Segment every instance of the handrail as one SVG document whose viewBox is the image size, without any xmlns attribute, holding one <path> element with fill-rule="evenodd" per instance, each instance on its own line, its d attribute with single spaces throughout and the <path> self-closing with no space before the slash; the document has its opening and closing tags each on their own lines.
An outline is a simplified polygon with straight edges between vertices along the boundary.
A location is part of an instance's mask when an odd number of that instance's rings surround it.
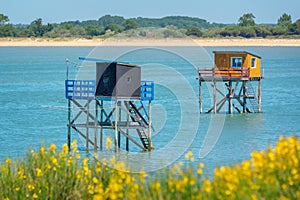
<svg viewBox="0 0 300 200">
<path fill-rule="evenodd" d="M 199 79 L 213 79 L 222 78 L 226 78 L 229 80 L 233 78 L 245 79 L 249 79 L 250 75 L 250 69 L 248 68 L 234 69 L 224 70 L 216 68 L 211 68 L 213 69 L 198 69 L 198 70 Z"/>
<path fill-rule="evenodd" d="M 65 80 L 65 93 L 66 99 L 72 100 L 73 99 L 80 99 L 91 100 L 95 99 L 96 87 L 96 81 L 94 80 Z M 141 98 L 139 98 L 143 101 L 149 101 L 154 99 L 154 82 L 152 81 L 141 81 Z"/>
</svg>

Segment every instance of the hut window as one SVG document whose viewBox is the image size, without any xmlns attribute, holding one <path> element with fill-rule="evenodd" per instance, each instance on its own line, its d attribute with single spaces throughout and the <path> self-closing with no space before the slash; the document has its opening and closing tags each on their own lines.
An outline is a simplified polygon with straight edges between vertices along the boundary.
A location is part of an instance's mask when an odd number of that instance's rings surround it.
<svg viewBox="0 0 300 200">
<path fill-rule="evenodd" d="M 251 68 L 256 68 L 256 58 L 251 58 Z"/>
<path fill-rule="evenodd" d="M 242 57 L 231 57 L 231 68 L 241 68 L 242 66 Z"/>
</svg>

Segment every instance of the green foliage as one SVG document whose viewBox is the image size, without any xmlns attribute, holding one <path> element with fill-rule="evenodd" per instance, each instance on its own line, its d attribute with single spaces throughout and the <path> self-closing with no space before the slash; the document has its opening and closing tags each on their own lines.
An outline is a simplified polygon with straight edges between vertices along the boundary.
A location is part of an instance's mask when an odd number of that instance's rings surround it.
<svg viewBox="0 0 300 200">
<path fill-rule="evenodd" d="M 120 25 L 116 24 L 109 24 L 105 29 L 106 31 L 109 30 L 113 32 L 114 33 L 119 33 L 123 31 L 124 29 L 124 27 Z"/>
<path fill-rule="evenodd" d="M 8 24 L 0 26 L 0 37 L 9 37 L 13 36 L 13 28 L 11 24 Z"/>
<path fill-rule="evenodd" d="M 291 15 L 289 15 L 285 13 L 278 19 L 277 25 L 283 27 L 287 27 L 292 24 L 292 22 Z"/>
<path fill-rule="evenodd" d="M 124 17 L 118 16 L 104 15 L 106 16 L 104 16 L 100 18 L 99 17 L 98 24 L 100 26 L 106 27 L 110 24 L 116 24 L 121 25 L 123 24 L 125 20 Z"/>
<path fill-rule="evenodd" d="M 20 160 L 7 158 L 4 162 L 0 163 L 0 199 L 6 200 L 33 199 L 92 199 L 96 200 L 137 199 L 231 199 L 300 199 L 300 142 L 298 136 L 280 137 L 273 149 L 269 147 L 259 152 L 253 151 L 250 158 L 234 165 L 217 167 L 212 172 L 211 178 L 205 174 L 207 170 L 202 162 L 196 163 L 191 150 L 184 156 L 185 164 L 178 162 L 157 172 L 147 172 L 131 173 L 125 163 L 116 156 L 109 159 L 96 159 L 97 152 L 94 157 L 80 157 L 75 140 L 70 150 L 65 143 L 59 152 L 55 144 L 51 144 L 46 148 L 43 144 L 39 150 L 30 149 L 26 156 Z M 111 149 L 112 140 L 106 143 L 106 149 Z"/>
<path fill-rule="evenodd" d="M 15 27 L 13 30 L 14 37 L 33 37 L 34 35 L 33 31 L 27 27 Z"/>
<path fill-rule="evenodd" d="M 289 31 L 292 33 L 290 34 L 300 35 L 300 19 L 297 20 L 297 21 L 289 26 Z"/>
<path fill-rule="evenodd" d="M 245 27 L 253 26 L 255 25 L 255 21 L 254 20 L 255 16 L 251 13 L 246 13 L 248 14 L 244 14 L 241 18 L 240 16 L 238 24 L 240 26 L 247 26 Z"/>
<path fill-rule="evenodd" d="M 265 25 L 259 26 L 258 25 L 254 27 L 255 32 L 257 37 L 261 37 L 266 38 L 268 36 L 272 35 L 271 28 L 269 25 Z"/>
<path fill-rule="evenodd" d="M 98 20 L 74 21 L 63 22 L 59 24 L 51 24 L 43 25 L 41 18 L 36 19 L 28 25 L 12 25 L 6 23 L 9 21 L 8 16 L 0 13 L 0 37 L 49 37 L 53 38 L 58 37 L 93 37 L 101 36 L 108 37 L 127 31 L 123 36 L 135 37 L 166 38 L 170 37 L 177 38 L 184 37 L 184 35 L 199 37 L 242 37 L 246 38 L 259 37 L 292 37 L 300 34 L 300 24 L 299 19 L 292 24 L 291 16 L 285 13 L 279 18 L 276 25 L 256 25 L 254 20 L 255 16 L 251 13 L 247 13 L 240 17 L 237 25 L 228 25 L 216 23 L 210 23 L 203 19 L 193 17 L 179 16 L 169 16 L 161 18 L 145 18 L 141 17 L 126 19 L 121 16 L 116 16 L 106 15 L 99 18 Z M 136 31 L 139 26 L 143 29 Z"/>
<path fill-rule="evenodd" d="M 187 28 L 186 35 L 191 36 L 195 36 L 199 37 L 203 36 L 203 32 L 198 28 L 197 27 L 193 27 L 188 29 Z"/>
<path fill-rule="evenodd" d="M 46 33 L 52 30 L 53 29 L 53 25 L 51 24 L 44 25 L 42 24 L 42 20 L 43 19 L 39 18 L 38 19 L 33 21 L 30 25 L 29 27 L 32 31 L 36 37 L 41 37 Z"/>
<path fill-rule="evenodd" d="M 137 22 L 135 21 L 137 20 L 131 19 L 127 19 L 129 20 L 125 20 L 122 25 L 124 26 L 124 30 L 126 31 L 132 29 L 137 29 L 139 26 Z"/>
<path fill-rule="evenodd" d="M 0 25 L 4 25 L 5 23 L 9 21 L 9 20 L 8 16 L 4 15 L 5 14 L 0 14 Z"/>
<path fill-rule="evenodd" d="M 90 36 L 98 36 L 104 34 L 104 30 L 103 27 L 99 27 L 91 25 L 90 25 L 86 27 L 85 28 L 86 34 Z"/>
</svg>

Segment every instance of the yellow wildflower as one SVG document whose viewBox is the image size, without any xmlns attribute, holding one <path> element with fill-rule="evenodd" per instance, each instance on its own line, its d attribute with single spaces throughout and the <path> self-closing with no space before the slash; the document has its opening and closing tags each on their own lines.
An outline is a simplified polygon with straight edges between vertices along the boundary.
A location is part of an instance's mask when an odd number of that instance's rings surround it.
<svg viewBox="0 0 300 200">
<path fill-rule="evenodd" d="M 38 197 L 38 196 L 35 192 L 33 195 L 34 200 L 35 199 L 39 198 Z"/>
<path fill-rule="evenodd" d="M 28 190 L 31 191 L 35 189 L 34 185 L 30 184 L 28 184 L 27 187 Z"/>
<path fill-rule="evenodd" d="M 94 187 L 92 185 L 88 185 L 88 193 L 90 194 L 94 194 Z"/>
<path fill-rule="evenodd" d="M 50 144 L 50 150 L 54 155 L 56 152 L 56 145 L 54 144 Z"/>
<path fill-rule="evenodd" d="M 9 165 L 11 164 L 11 161 L 8 157 L 6 160 L 6 164 Z"/>
<path fill-rule="evenodd" d="M 36 168 L 36 173 L 37 177 L 43 176 L 42 175 L 42 170 L 40 168 Z"/>
<path fill-rule="evenodd" d="M 106 149 L 112 149 L 112 138 L 110 137 L 108 137 L 106 141 Z"/>
</svg>

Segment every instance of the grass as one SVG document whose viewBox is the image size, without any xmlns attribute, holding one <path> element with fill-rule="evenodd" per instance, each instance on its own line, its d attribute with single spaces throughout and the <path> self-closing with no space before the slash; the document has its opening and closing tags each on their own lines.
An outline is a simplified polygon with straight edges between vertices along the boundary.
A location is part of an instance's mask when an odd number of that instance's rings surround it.
<svg viewBox="0 0 300 200">
<path fill-rule="evenodd" d="M 209 178 L 203 174 L 205 167 L 203 163 L 183 165 L 180 161 L 157 175 L 153 176 L 144 172 L 137 174 L 131 174 L 114 168 L 125 169 L 125 163 L 116 163 L 112 157 L 113 168 L 108 167 L 106 160 L 101 162 L 96 159 L 80 158 L 76 145 L 76 141 L 73 142 L 71 152 L 65 144 L 59 152 L 54 144 L 47 147 L 42 146 L 38 151 L 30 150 L 22 160 L 12 160 L 8 158 L 0 166 L 0 199 L 115 199 L 300 199 L 300 142 L 296 136 L 290 137 L 281 137 L 274 148 L 269 147 L 265 150 L 260 152 L 253 152 L 250 159 L 235 165 L 215 168 L 213 177 Z M 184 159 L 194 162 L 192 152 L 188 152 Z"/>
</svg>

